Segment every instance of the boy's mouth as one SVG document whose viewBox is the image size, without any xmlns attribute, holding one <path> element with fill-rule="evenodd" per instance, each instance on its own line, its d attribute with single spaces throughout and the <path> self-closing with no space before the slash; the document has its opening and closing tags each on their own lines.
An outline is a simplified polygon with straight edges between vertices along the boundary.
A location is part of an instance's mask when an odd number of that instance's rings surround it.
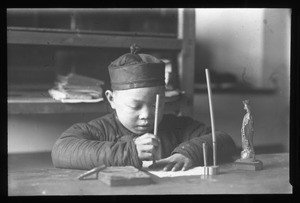
<svg viewBox="0 0 300 203">
<path fill-rule="evenodd" d="M 144 120 L 140 122 L 139 122 L 138 126 L 144 127 L 148 127 L 151 126 L 152 122 L 149 120 Z"/>
<path fill-rule="evenodd" d="M 150 124 L 145 124 L 141 125 L 137 125 L 138 129 L 143 131 L 147 131 L 150 130 L 151 126 Z"/>
<path fill-rule="evenodd" d="M 143 128 L 148 128 L 152 125 L 148 124 L 145 124 L 147 125 L 138 125 L 138 127 Z"/>
</svg>

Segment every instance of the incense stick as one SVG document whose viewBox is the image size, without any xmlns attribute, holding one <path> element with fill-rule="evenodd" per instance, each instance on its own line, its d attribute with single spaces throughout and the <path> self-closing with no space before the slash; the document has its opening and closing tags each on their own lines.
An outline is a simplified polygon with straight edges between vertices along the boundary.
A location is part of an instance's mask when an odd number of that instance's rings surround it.
<svg viewBox="0 0 300 203">
<path fill-rule="evenodd" d="M 205 69 L 206 75 L 207 86 L 209 102 L 210 113 L 211 123 L 212 133 L 213 149 L 213 164 L 215 167 L 217 162 L 216 155 L 216 143 L 215 132 L 214 117 L 212 101 L 210 80 L 209 71 L 208 69 Z"/>
<path fill-rule="evenodd" d="M 159 107 L 159 103 L 160 97 L 158 93 L 156 96 L 155 114 L 154 127 L 154 135 L 157 136 L 158 120 Z M 155 164 L 155 157 L 153 154 L 153 164 Z"/>
<path fill-rule="evenodd" d="M 92 174 L 97 173 L 102 170 L 106 168 L 106 167 L 105 165 L 101 165 L 99 166 L 94 168 L 82 174 L 77 178 L 80 180 L 82 180 L 86 177 Z"/>
</svg>

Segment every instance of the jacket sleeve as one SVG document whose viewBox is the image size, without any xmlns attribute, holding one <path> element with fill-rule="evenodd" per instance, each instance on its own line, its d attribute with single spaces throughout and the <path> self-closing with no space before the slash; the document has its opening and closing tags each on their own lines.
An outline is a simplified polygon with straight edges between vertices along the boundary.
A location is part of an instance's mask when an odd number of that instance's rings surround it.
<svg viewBox="0 0 300 203">
<path fill-rule="evenodd" d="M 179 145 L 173 150 L 172 154 L 176 153 L 180 153 L 184 155 L 192 160 L 194 166 L 204 165 L 202 143 L 206 142 L 207 150 L 207 164 L 212 166 L 213 162 L 213 149 L 212 134 L 211 127 L 204 126 L 204 124 L 190 118 L 186 118 L 181 121 L 183 127 L 179 131 L 177 140 L 179 141 Z M 236 145 L 232 139 L 229 135 L 221 131 L 216 130 L 215 133 L 216 138 L 217 154 L 217 164 L 219 164 L 232 161 L 234 157 L 237 153 Z"/>
<path fill-rule="evenodd" d="M 52 153 L 52 160 L 55 167 L 61 168 L 84 169 L 89 169 L 104 164 L 107 166 L 122 166 L 131 165 L 141 169 L 142 163 L 138 157 L 136 148 L 131 137 L 125 136 L 116 141 L 114 140 L 105 133 L 105 129 L 96 127 L 87 123 L 80 123 L 72 126 L 63 133 L 53 146 Z"/>
</svg>

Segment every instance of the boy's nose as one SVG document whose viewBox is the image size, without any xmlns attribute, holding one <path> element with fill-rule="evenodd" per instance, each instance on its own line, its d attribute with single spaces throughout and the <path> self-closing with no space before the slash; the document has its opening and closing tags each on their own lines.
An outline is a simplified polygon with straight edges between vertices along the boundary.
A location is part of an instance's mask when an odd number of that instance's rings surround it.
<svg viewBox="0 0 300 203">
<path fill-rule="evenodd" d="M 147 120 L 151 119 L 154 112 L 152 111 L 155 111 L 151 108 L 149 107 L 146 107 L 142 108 L 139 115 L 140 119 L 147 119 Z"/>
</svg>

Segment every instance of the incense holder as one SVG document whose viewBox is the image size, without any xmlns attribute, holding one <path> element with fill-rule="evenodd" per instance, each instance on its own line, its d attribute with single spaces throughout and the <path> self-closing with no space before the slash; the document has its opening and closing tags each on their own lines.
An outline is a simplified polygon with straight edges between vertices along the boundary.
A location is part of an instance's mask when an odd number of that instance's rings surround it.
<svg viewBox="0 0 300 203">
<path fill-rule="evenodd" d="M 204 169 L 203 174 L 204 175 L 215 175 L 219 174 L 219 166 L 204 166 L 203 169 Z"/>
<path fill-rule="evenodd" d="M 259 160 L 250 161 L 246 161 L 239 159 L 237 160 L 236 160 L 234 164 L 236 169 L 243 170 L 249 170 L 253 171 L 262 170 L 263 168 L 263 163 Z"/>
</svg>

